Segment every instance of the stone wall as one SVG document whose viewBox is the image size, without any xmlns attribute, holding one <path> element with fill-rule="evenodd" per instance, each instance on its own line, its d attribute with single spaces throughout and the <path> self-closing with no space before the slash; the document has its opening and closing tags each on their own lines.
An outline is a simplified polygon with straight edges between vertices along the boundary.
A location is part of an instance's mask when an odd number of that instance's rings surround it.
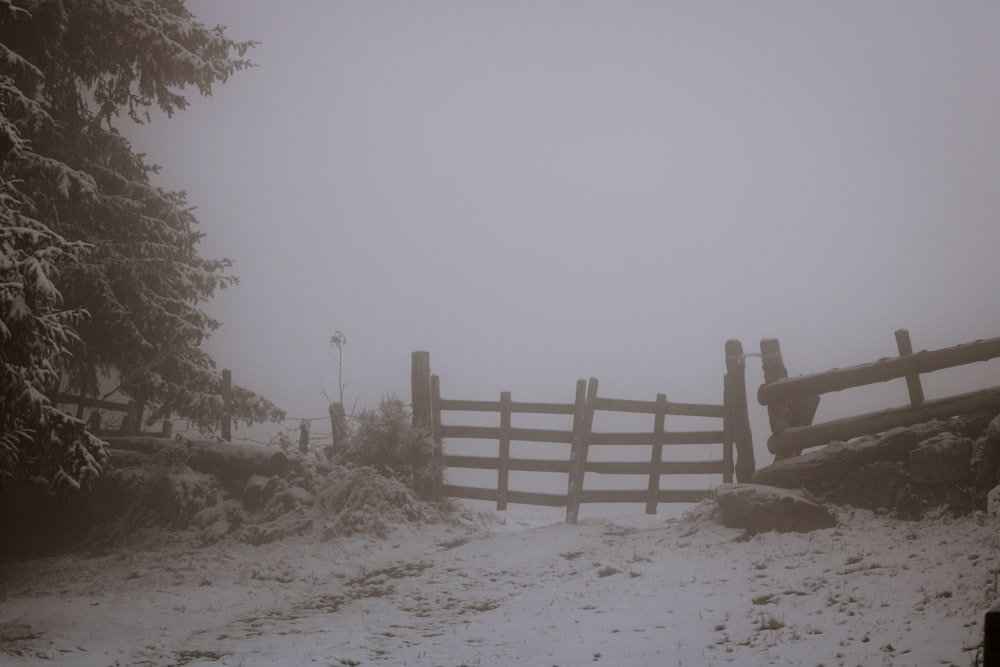
<svg viewBox="0 0 1000 667">
<path fill-rule="evenodd" d="M 751 483 L 807 491 L 820 500 L 875 510 L 887 510 L 906 518 L 916 518 L 931 508 L 942 508 L 954 514 L 964 514 L 979 510 L 1000 509 L 1000 416 L 993 413 L 979 413 L 930 422 L 844 442 L 834 442 L 794 458 L 776 462 L 757 471 Z"/>
</svg>

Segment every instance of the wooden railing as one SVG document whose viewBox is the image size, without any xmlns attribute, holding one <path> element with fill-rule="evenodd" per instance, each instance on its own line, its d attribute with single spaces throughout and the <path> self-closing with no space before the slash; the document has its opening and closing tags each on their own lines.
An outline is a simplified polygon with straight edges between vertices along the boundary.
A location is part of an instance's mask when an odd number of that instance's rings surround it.
<svg viewBox="0 0 1000 667">
<path fill-rule="evenodd" d="M 54 404 L 77 405 L 77 417 L 82 419 L 84 407 L 92 409 L 88 422 L 90 431 L 99 435 L 146 435 L 162 437 L 170 437 L 172 432 L 172 423 L 168 418 L 163 419 L 161 432 L 143 432 L 142 427 L 145 408 L 142 402 L 131 400 L 127 402 L 118 402 L 84 396 L 61 393 L 56 395 L 53 400 Z M 223 414 L 219 422 L 221 436 L 224 441 L 231 441 L 232 372 L 226 368 L 222 373 L 221 395 L 223 403 Z M 99 410 L 124 413 L 119 429 L 113 431 L 105 428 L 102 422 L 102 414 Z"/>
<path fill-rule="evenodd" d="M 913 352 L 908 332 L 902 328 L 895 333 L 900 356 L 793 378 L 787 378 L 778 341 L 771 339 L 760 342 L 766 382 L 758 390 L 758 402 L 768 407 L 772 432 L 768 442 L 768 450 L 780 458 L 797 455 L 804 449 L 834 441 L 882 432 L 900 426 L 908 426 L 930 420 L 983 410 L 1000 410 L 1000 386 L 934 400 L 925 400 L 919 374 L 1000 358 L 1000 338 L 984 340 L 931 351 Z M 830 421 L 815 425 L 811 423 L 821 394 L 888 381 L 905 377 L 910 399 L 910 405 Z"/>
<path fill-rule="evenodd" d="M 130 401 L 126 403 L 66 394 L 55 395 L 54 404 L 78 405 L 77 417 L 82 419 L 82 409 L 87 408 L 93 408 L 88 421 L 90 431 L 95 434 L 102 435 L 154 435 L 162 437 L 170 437 L 172 426 L 169 420 L 163 420 L 162 430 L 158 433 L 143 433 L 141 429 L 143 408 L 137 401 Z M 124 413 L 118 430 L 111 430 L 104 428 L 102 421 L 102 414 L 98 410 Z"/>
<path fill-rule="evenodd" d="M 742 346 L 736 341 L 728 341 L 724 404 L 672 403 L 661 393 L 652 401 L 598 397 L 598 379 L 578 380 L 574 403 L 513 402 L 510 392 L 502 392 L 498 401 L 444 399 L 440 394 L 440 381 L 437 375 L 429 375 L 427 398 L 422 397 L 425 373 L 429 374 L 429 356 L 424 352 L 414 353 L 414 422 L 430 426 L 439 442 L 445 439 L 482 439 L 498 441 L 497 456 L 443 454 L 446 467 L 497 470 L 497 487 L 487 488 L 442 484 L 441 494 L 451 497 L 495 501 L 500 511 L 512 503 L 567 507 L 567 522 L 577 521 L 580 503 L 645 503 L 647 513 L 655 513 L 659 502 L 696 502 L 711 495 L 711 489 L 660 489 L 661 476 L 685 474 L 720 475 L 725 483 L 733 480 L 734 446 L 740 457 L 735 468 L 748 477 L 754 470 L 752 442 L 747 415 Z M 508 482 L 512 471 L 559 473 L 569 475 L 566 494 L 511 490 Z M 651 415 L 652 430 L 636 432 L 593 432 L 594 415 L 597 411 Z M 590 461 L 589 448 L 593 445 L 649 445 L 649 461 Z M 583 483 L 587 472 L 596 474 L 648 476 L 647 488 L 627 490 L 586 490 Z M 511 442 L 550 443 L 568 445 L 566 458 L 551 459 L 511 457 Z M 674 461 L 663 459 L 663 448 L 678 445 L 722 445 L 719 459 Z M 573 423 L 566 429 L 528 428 L 511 426 L 514 414 L 563 415 Z M 722 419 L 719 429 L 698 431 L 666 431 L 665 426 L 668 415 Z M 498 413 L 500 426 L 442 424 L 441 412 Z"/>
</svg>

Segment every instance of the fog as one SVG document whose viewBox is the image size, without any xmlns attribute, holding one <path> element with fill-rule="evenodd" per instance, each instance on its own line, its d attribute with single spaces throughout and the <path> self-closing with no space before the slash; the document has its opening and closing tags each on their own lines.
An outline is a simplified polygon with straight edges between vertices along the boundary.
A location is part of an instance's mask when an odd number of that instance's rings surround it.
<svg viewBox="0 0 1000 667">
<path fill-rule="evenodd" d="M 188 0 L 188 5 L 205 25 L 227 24 L 229 37 L 262 42 L 250 55 L 259 67 L 237 75 L 180 114 L 126 132 L 162 168 L 157 184 L 187 191 L 205 234 L 202 255 L 233 258 L 241 283 L 205 305 L 224 324 L 206 348 L 237 382 L 270 398 L 295 417 L 321 417 L 337 391 L 337 360 L 328 339 L 338 329 L 347 336 L 342 363 L 347 405 L 373 406 L 384 393 L 409 400 L 410 352 L 427 349 L 446 398 L 494 399 L 505 389 L 517 400 L 571 402 L 577 378 L 599 377 L 602 395 L 652 400 L 659 391 L 680 402 L 721 403 L 725 340 L 737 337 L 751 353 L 766 336 L 779 338 L 792 376 L 896 355 L 894 329 L 908 328 L 917 351 L 1000 335 L 1000 224 L 1000 5 L 994 2 L 764 3 L 714 2 L 275 2 L 268 0 Z M 825 397 L 817 419 L 906 403 L 906 385 L 902 382 Z M 996 365 L 980 364 L 924 381 L 930 398 L 1000 382 Z M 752 398 L 761 380 L 759 360 L 750 358 L 747 376 L 758 461 L 766 461 L 766 415 Z"/>
</svg>

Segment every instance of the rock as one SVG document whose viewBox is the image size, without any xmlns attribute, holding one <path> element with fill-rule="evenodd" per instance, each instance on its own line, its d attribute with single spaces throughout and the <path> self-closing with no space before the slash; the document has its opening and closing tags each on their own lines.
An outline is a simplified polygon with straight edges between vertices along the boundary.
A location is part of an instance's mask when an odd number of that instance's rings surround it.
<svg viewBox="0 0 1000 667">
<path fill-rule="evenodd" d="M 948 429 L 950 422 L 936 420 L 910 427 L 900 427 L 878 435 L 861 437 L 847 442 L 834 441 L 822 448 L 788 459 L 781 460 L 756 472 L 751 481 L 755 484 L 763 484 L 785 488 L 803 488 L 813 491 L 820 491 L 831 482 L 839 483 L 852 472 L 877 461 L 905 461 L 909 452 L 925 440 Z"/>
<path fill-rule="evenodd" d="M 970 466 L 972 458 L 973 442 L 970 438 L 957 436 L 946 432 L 932 437 L 922 442 L 909 453 L 908 461 L 910 474 L 913 481 L 920 484 L 953 485 L 967 483 L 970 478 Z"/>
<path fill-rule="evenodd" d="M 850 473 L 846 476 L 836 494 L 837 500 L 842 503 L 871 510 L 884 509 L 894 510 L 913 500 L 906 464 L 894 461 L 876 461 Z"/>
<path fill-rule="evenodd" d="M 987 497 L 987 512 L 995 516 L 1000 517 L 1000 484 L 990 491 Z"/>
<path fill-rule="evenodd" d="M 191 441 L 188 445 L 189 452 L 185 462 L 192 469 L 214 475 L 232 495 L 237 495 L 243 490 L 248 479 L 253 475 L 259 475 L 267 477 L 282 476 L 302 466 L 295 461 L 291 460 L 281 452 L 263 445 L 222 443 L 206 441 Z"/>
<path fill-rule="evenodd" d="M 716 488 L 716 497 L 722 516 L 722 522 L 729 527 L 746 529 L 750 534 L 775 530 L 782 532 L 807 532 L 817 529 L 835 526 L 837 522 L 827 509 L 805 494 L 795 491 L 757 484 L 726 484 Z"/>
<path fill-rule="evenodd" d="M 1000 414 L 989 423 L 974 444 L 971 464 L 975 483 L 979 486 L 988 488 L 1000 482 Z"/>
</svg>

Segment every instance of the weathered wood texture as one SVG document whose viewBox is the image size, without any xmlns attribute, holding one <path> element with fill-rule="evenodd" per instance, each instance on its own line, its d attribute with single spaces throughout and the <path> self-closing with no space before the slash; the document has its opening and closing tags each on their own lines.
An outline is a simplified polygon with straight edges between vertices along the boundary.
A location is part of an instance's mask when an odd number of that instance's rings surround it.
<svg viewBox="0 0 1000 667">
<path fill-rule="evenodd" d="M 91 432 L 102 437 L 117 435 L 126 436 L 170 437 L 172 430 L 172 423 L 167 419 L 163 419 L 160 433 L 142 431 L 144 409 L 142 404 L 136 401 L 120 402 L 109 401 L 90 397 L 65 394 L 56 394 L 53 399 L 53 404 L 78 405 L 77 417 L 82 419 L 83 409 L 88 407 L 93 409 L 88 420 L 88 426 Z M 98 410 L 124 413 L 118 429 L 114 431 L 103 429 L 102 416 Z"/>
<path fill-rule="evenodd" d="M 910 426 L 935 419 L 946 418 L 961 414 L 990 410 L 1000 412 L 1000 387 L 987 389 L 941 399 L 925 401 L 918 406 L 907 406 L 868 413 L 857 416 L 834 420 L 806 427 L 793 427 L 771 436 L 768 441 L 768 447 L 771 452 L 796 451 L 834 441 L 842 441 L 868 434 L 880 433 L 901 426 Z"/>
<path fill-rule="evenodd" d="M 724 381 L 724 405 L 726 409 L 724 424 L 727 445 L 724 449 L 724 454 L 730 454 L 726 463 L 725 483 L 732 483 L 732 474 L 727 471 L 735 468 L 737 482 L 748 482 L 756 467 L 747 403 L 745 379 L 745 355 L 740 341 L 732 339 L 725 343 L 726 365 L 726 375 Z M 734 446 L 737 458 L 734 467 L 732 459 L 732 453 Z"/>
<path fill-rule="evenodd" d="M 586 406 L 587 384 L 585 380 L 581 379 L 577 381 L 574 405 L 569 475 L 567 491 L 566 518 L 567 523 L 577 523 L 583 477 L 585 471 L 584 446 L 585 432 L 583 427 L 586 416 Z"/>
<path fill-rule="evenodd" d="M 694 403 L 672 403 L 661 393 L 652 401 L 598 397 L 598 379 L 577 381 L 575 400 L 571 403 L 518 402 L 512 400 L 510 392 L 502 392 L 498 401 L 446 399 L 441 397 L 439 379 L 431 375 L 431 423 L 438 438 L 497 440 L 497 456 L 442 455 L 446 467 L 497 471 L 497 488 L 480 488 L 443 484 L 440 490 L 444 496 L 494 501 L 502 511 L 512 502 L 566 507 L 566 521 L 572 523 L 578 521 L 579 507 L 582 502 L 642 502 L 648 513 L 655 513 L 657 504 L 664 502 L 694 502 L 710 495 L 710 490 L 665 490 L 660 488 L 662 475 L 722 475 L 725 482 L 732 482 L 734 441 L 753 450 L 746 405 L 746 393 L 743 373 L 729 371 L 723 393 L 728 403 L 722 405 Z M 567 491 L 565 495 L 516 491 L 509 488 L 510 471 L 567 474 Z M 652 415 L 651 430 L 638 432 L 593 432 L 594 414 L 599 411 Z M 606 491 L 586 491 L 584 481 L 588 474 L 647 475 L 646 490 Z M 650 445 L 649 461 L 588 461 L 591 445 Z M 570 444 L 568 459 L 510 457 L 510 442 Z M 722 445 L 721 460 L 664 461 L 664 446 Z M 573 415 L 572 426 L 567 429 L 513 427 L 513 414 Z M 718 430 L 668 431 L 666 425 L 670 415 L 722 419 L 724 428 Z M 463 425 L 442 423 L 441 412 L 498 413 L 500 426 Z M 429 373 L 429 357 L 419 359 L 414 355 L 414 391 L 419 392 L 425 367 Z M 754 460 L 744 454 L 742 459 L 752 472 Z M 413 404 L 415 413 L 420 403 L 415 392 Z"/>
<path fill-rule="evenodd" d="M 1000 356 L 1000 338 L 987 339 L 936 350 L 913 353 L 908 331 L 902 329 L 895 332 L 896 342 L 901 356 L 794 378 L 776 378 L 769 381 L 765 356 L 765 384 L 758 389 L 758 401 L 772 410 L 802 402 L 805 397 L 902 378 L 906 378 L 911 405 L 872 412 L 813 425 L 796 420 L 789 411 L 787 419 L 781 417 L 771 422 L 772 434 L 768 440 L 768 449 L 780 458 L 795 455 L 806 448 L 884 431 L 901 426 L 909 426 L 933 419 L 982 410 L 1000 410 L 1000 386 L 931 401 L 925 400 L 919 374 L 989 360 Z M 778 361 L 782 365 L 777 341 L 773 341 Z M 765 341 L 761 341 L 762 354 L 765 348 Z"/>
<path fill-rule="evenodd" d="M 886 358 L 872 362 L 793 378 L 789 378 L 762 385 L 758 391 L 758 400 L 761 405 L 770 405 L 805 394 L 820 394 L 902 378 L 908 375 L 933 372 L 939 370 L 989 360 L 1000 356 L 1000 338 L 993 338 L 931 351 L 921 351 L 907 356 Z"/>
</svg>

